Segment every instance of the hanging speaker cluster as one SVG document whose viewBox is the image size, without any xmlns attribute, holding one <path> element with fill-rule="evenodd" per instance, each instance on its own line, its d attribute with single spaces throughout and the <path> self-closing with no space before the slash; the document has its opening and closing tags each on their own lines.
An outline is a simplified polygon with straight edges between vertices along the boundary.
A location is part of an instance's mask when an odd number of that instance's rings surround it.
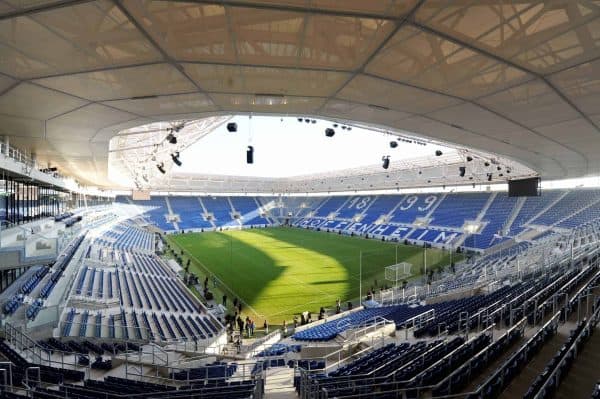
<svg viewBox="0 0 600 399">
<path fill-rule="evenodd" d="M 247 148 L 246 154 L 246 158 L 247 164 L 253 164 L 254 158 L 254 147 L 250 145 Z"/>
</svg>

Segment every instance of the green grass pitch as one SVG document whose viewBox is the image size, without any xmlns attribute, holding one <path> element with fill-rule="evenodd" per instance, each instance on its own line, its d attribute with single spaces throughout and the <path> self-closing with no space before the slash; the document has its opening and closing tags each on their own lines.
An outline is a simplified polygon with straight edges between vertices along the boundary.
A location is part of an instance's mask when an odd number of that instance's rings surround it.
<svg viewBox="0 0 600 399">
<path fill-rule="evenodd" d="M 320 306 L 332 308 L 339 297 L 344 305 L 347 300 L 357 300 L 359 295 L 359 274 L 362 252 L 362 290 L 364 296 L 371 287 L 392 283 L 384 280 L 384 267 L 403 261 L 411 263 L 413 278 L 421 274 L 425 256 L 428 270 L 448 265 L 450 261 L 450 253 L 436 249 L 428 249 L 425 255 L 423 248 L 383 242 L 375 240 L 293 228 L 279 227 L 275 228 L 238 230 L 223 232 L 192 233 L 167 236 L 171 243 L 184 250 L 184 260 L 191 259 L 190 271 L 202 278 L 208 275 L 211 281 L 209 288 L 213 288 L 212 279 L 213 274 L 218 278 L 220 291 L 228 294 L 230 305 L 234 295 L 242 299 L 245 304 L 243 311 L 260 322 L 266 318 L 271 325 L 281 324 L 283 320 L 291 320 L 294 315 L 307 310 L 317 314 Z"/>
</svg>

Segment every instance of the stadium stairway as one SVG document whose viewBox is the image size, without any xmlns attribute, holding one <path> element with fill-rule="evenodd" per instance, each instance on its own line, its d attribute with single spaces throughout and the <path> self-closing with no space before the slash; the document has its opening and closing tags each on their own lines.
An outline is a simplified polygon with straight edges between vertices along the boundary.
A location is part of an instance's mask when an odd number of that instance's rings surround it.
<svg viewBox="0 0 600 399">
<path fill-rule="evenodd" d="M 519 374 L 506 388 L 499 397 L 505 399 L 510 399 L 524 396 L 537 378 L 544 370 L 551 360 L 568 339 L 570 331 L 576 327 L 578 314 L 574 310 L 569 317 L 567 322 L 559 325 L 557 332 L 541 349 Z M 597 365 L 600 360 L 600 334 L 594 334 L 586 344 L 582 352 L 575 360 L 574 366 L 569 372 L 559 387 L 559 391 L 564 393 L 562 398 L 586 398 L 590 396 L 595 384 L 598 380 Z M 595 287 L 592 292 L 596 295 L 600 294 L 600 287 Z M 587 282 L 576 285 L 576 290 L 590 282 L 586 279 Z M 585 309 L 580 317 L 585 317 Z M 585 368 L 588 368 L 586 373 Z"/>
<path fill-rule="evenodd" d="M 174 213 L 168 196 L 165 197 L 167 207 L 169 214 L 169 215 L 173 215 Z M 173 225 L 175 229 L 175 230 L 179 230 L 179 226 L 177 222 L 173 221 Z"/>
<path fill-rule="evenodd" d="M 584 349 L 575 360 L 572 367 L 556 392 L 554 398 L 559 399 L 589 398 L 599 378 L 598 367 L 600 363 L 600 329 L 597 327 L 595 332 L 591 336 Z"/>
<path fill-rule="evenodd" d="M 443 193 L 440 199 L 433 205 L 429 211 L 425 216 L 426 219 L 430 219 L 431 217 L 440 205 L 446 198 L 447 197 L 447 193 Z M 397 208 L 395 208 L 393 212 L 395 212 Z M 393 214 L 392 212 L 391 215 Z"/>
<path fill-rule="evenodd" d="M 204 203 L 201 198 L 202 197 L 197 197 L 198 200 L 203 211 L 203 215 L 205 215 L 209 212 L 208 211 Z M 210 223 L 214 229 L 216 226 L 213 220 L 211 220 Z"/>
<path fill-rule="evenodd" d="M 513 398 L 522 398 L 527 392 L 534 381 L 543 370 L 551 359 L 555 356 L 557 352 L 567 339 L 568 331 L 566 334 L 562 328 L 558 333 L 551 338 L 541 349 L 539 353 L 535 356 L 512 382 L 508 386 L 501 394 L 500 398 L 512 399 Z"/>
<path fill-rule="evenodd" d="M 294 375 L 294 369 L 286 367 L 267 368 L 266 375 L 265 394 L 264 399 L 298 399 L 293 383 Z"/>
<path fill-rule="evenodd" d="M 528 220 L 524 222 L 524 226 L 529 224 L 533 221 L 537 219 L 551 209 L 557 204 L 565 197 L 569 194 L 570 190 L 565 190 L 562 194 L 558 195 L 554 200 Z"/>
<path fill-rule="evenodd" d="M 488 210 L 493 203 L 496 198 L 498 194 L 497 192 L 493 192 L 489 197 L 481 210 L 477 216 L 476 220 L 475 221 L 480 223 L 485 216 Z"/>
<path fill-rule="evenodd" d="M 513 224 L 519 214 L 525 203 L 526 199 L 526 197 L 521 197 L 517 199 L 517 202 L 514 207 L 511 213 L 507 219 L 503 227 L 502 231 L 504 235 L 507 235 L 510 231 Z"/>
</svg>

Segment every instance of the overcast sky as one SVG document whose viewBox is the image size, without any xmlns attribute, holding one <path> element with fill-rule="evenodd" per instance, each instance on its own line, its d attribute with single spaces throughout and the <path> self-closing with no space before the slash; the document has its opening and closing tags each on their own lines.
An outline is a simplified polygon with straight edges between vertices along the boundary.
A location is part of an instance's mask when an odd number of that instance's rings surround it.
<svg viewBox="0 0 600 399">
<path fill-rule="evenodd" d="M 229 133 L 225 127 L 219 128 L 184 151 L 180 157 L 184 165 L 178 171 L 214 174 L 266 177 L 286 177 L 304 174 L 324 172 L 382 163 L 382 155 L 391 155 L 391 161 L 423 155 L 433 155 L 436 149 L 445 149 L 441 146 L 431 145 L 424 146 L 399 142 L 398 148 L 390 149 L 389 142 L 394 138 L 386 134 L 353 127 L 351 131 L 335 128 L 335 136 L 330 138 L 325 136 L 325 128 L 332 127 L 332 122 L 320 120 L 315 123 L 299 123 L 296 117 L 237 116 L 232 120 L 238 124 L 237 133 Z M 254 164 L 246 164 L 246 150 L 248 145 L 254 146 Z"/>
</svg>

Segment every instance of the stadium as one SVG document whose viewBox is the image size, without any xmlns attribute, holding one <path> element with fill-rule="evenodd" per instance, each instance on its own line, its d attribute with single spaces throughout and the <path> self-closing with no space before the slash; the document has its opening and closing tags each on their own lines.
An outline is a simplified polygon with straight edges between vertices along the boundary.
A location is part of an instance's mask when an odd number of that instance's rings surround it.
<svg viewBox="0 0 600 399">
<path fill-rule="evenodd" d="M 53 399 L 186 398 L 224 399 L 429 398 L 600 398 L 600 256 L 600 3 L 584 0 L 2 0 L 0 12 L 0 397 Z"/>
</svg>

